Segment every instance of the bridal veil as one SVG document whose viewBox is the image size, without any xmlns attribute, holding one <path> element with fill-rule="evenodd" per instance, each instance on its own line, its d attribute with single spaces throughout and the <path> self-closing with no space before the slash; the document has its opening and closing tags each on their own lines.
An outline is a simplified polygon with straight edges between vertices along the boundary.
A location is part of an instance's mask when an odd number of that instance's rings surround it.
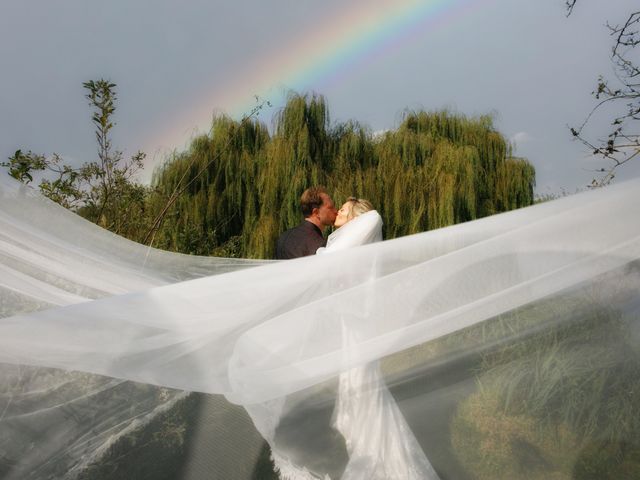
<svg viewBox="0 0 640 480">
<path fill-rule="evenodd" d="M 215 397 L 220 418 L 246 418 L 240 404 L 272 447 L 272 454 L 283 478 L 341 478 L 349 461 L 348 445 L 331 423 L 342 373 L 379 361 L 380 375 L 375 380 L 359 379 L 360 391 L 374 394 L 386 387 L 418 444 L 441 478 L 581 478 L 601 465 L 631 471 L 638 462 L 640 379 L 640 229 L 636 209 L 640 199 L 640 182 L 633 181 L 430 232 L 284 262 L 194 257 L 158 251 L 124 240 L 85 221 L 8 178 L 0 178 L 0 378 L 0 473 L 6 478 L 78 478 L 112 454 L 119 441 L 175 407 L 191 391 Z M 242 421 L 235 430 L 218 423 L 207 439 L 213 465 L 235 462 L 221 478 L 249 478 L 256 473 L 245 465 L 254 461 L 261 444 L 250 423 Z M 189 429 L 179 425 L 175 429 L 184 446 Z M 215 471 L 199 472 L 190 478 L 217 477 Z M 239 455 L 237 444 L 248 450 Z"/>
</svg>

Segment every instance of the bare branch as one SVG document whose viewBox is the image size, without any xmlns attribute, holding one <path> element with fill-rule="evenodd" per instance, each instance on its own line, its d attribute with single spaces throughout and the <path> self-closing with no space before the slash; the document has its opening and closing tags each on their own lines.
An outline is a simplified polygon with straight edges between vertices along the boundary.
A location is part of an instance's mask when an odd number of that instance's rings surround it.
<svg viewBox="0 0 640 480">
<path fill-rule="evenodd" d="M 620 25 L 606 24 L 613 39 L 613 45 L 611 51 L 611 61 L 614 67 L 614 84 L 600 76 L 594 95 L 598 102 L 589 113 L 580 127 L 576 129 L 570 127 L 571 134 L 592 152 L 592 155 L 600 156 L 611 164 L 607 167 L 595 170 L 602 174 L 600 178 L 594 179 L 591 186 L 595 187 L 605 185 L 611 182 L 615 176 L 615 170 L 640 155 L 640 135 L 628 131 L 638 127 L 634 122 L 640 119 L 640 86 L 635 79 L 640 77 L 640 67 L 631 56 L 636 46 L 640 44 L 640 10 L 629 14 L 624 23 Z M 605 104 L 619 106 L 622 111 L 615 115 L 610 123 L 611 130 L 605 139 L 601 139 L 596 142 L 586 139 L 583 134 L 584 129 L 596 113 L 600 112 Z M 577 0 L 567 0 L 565 4 L 569 16 L 572 12 Z"/>
</svg>

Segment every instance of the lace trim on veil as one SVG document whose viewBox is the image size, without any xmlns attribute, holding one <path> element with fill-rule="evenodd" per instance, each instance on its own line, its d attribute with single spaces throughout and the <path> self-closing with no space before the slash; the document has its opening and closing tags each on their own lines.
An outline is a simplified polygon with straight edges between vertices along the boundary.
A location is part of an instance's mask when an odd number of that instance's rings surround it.
<svg viewBox="0 0 640 480">
<path fill-rule="evenodd" d="M 304 467 L 300 467 L 294 464 L 287 458 L 276 453 L 272 449 L 271 457 L 270 457 L 274 465 L 274 469 L 282 480 L 333 480 L 326 474 L 322 477 L 316 476 Z"/>
</svg>

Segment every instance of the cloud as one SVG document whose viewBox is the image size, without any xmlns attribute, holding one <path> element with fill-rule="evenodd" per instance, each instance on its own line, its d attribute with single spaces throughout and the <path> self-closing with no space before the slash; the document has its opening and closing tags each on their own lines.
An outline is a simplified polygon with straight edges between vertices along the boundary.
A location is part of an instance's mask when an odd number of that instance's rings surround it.
<svg viewBox="0 0 640 480">
<path fill-rule="evenodd" d="M 534 140 L 534 139 L 531 135 L 526 132 L 517 132 L 517 133 L 512 136 L 511 135 L 510 141 L 512 144 L 519 145 L 529 142 Z"/>
<path fill-rule="evenodd" d="M 377 130 L 372 133 L 372 137 L 375 139 L 382 138 L 388 132 L 392 130 L 388 129 L 379 129 L 381 130 Z"/>
</svg>

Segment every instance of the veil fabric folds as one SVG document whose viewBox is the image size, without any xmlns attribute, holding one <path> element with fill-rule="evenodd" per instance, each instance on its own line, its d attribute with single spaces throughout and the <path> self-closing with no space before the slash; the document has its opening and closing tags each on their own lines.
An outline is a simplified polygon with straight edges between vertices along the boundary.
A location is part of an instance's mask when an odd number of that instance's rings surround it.
<svg viewBox="0 0 640 480">
<path fill-rule="evenodd" d="M 339 375 L 334 411 L 332 417 L 332 426 L 343 436 L 348 457 L 342 479 L 347 480 L 361 479 L 382 480 L 393 478 L 409 480 L 438 480 L 438 476 L 429 462 L 383 380 L 379 362 L 374 362 L 353 368 Z M 374 209 L 352 219 L 329 236 L 326 248 L 319 250 L 318 254 L 330 253 L 382 240 L 382 218 Z M 347 355 L 357 350 L 360 334 L 343 323 L 342 328 L 343 350 Z"/>
<path fill-rule="evenodd" d="M 348 464 L 353 441 L 340 434 L 332 417 L 348 372 L 362 372 L 357 389 L 373 398 L 385 397 L 397 409 L 416 444 L 443 478 L 497 478 L 496 469 L 511 478 L 568 478 L 581 468 L 592 468 L 589 452 L 605 451 L 632 444 L 640 438 L 640 419 L 632 406 L 640 354 L 639 291 L 640 226 L 636 211 L 640 198 L 640 182 L 633 181 L 422 234 L 341 249 L 328 245 L 326 254 L 279 262 L 194 257 L 158 251 L 124 240 L 85 221 L 8 178 L 0 178 L 0 358 L 3 389 L 0 402 L 0 447 L 7 479 L 29 471 L 33 478 L 47 478 L 42 467 L 60 461 L 65 475 L 74 478 L 106 452 L 105 442 L 91 440 L 91 422 L 101 422 L 103 439 L 132 428 L 178 402 L 184 390 L 222 396 L 246 409 L 258 431 L 268 440 L 282 478 L 354 478 L 366 468 Z M 37 392 L 57 392 L 59 405 L 92 398 L 82 409 L 97 412 L 105 400 L 89 391 L 111 392 L 122 379 L 139 383 L 122 394 L 107 418 L 83 417 L 84 430 L 65 440 L 73 446 L 18 462 L 16 448 L 36 441 L 27 421 L 55 404 L 36 404 Z M 75 389 L 71 375 L 82 376 L 82 388 L 65 401 L 61 392 Z M 370 424 L 384 425 L 385 416 L 370 416 Z M 372 364 L 379 364 L 378 375 L 366 375 Z M 123 402 L 129 402 L 133 411 L 122 413 Z M 355 441 L 371 442 L 362 432 Z M 55 418 L 47 429 L 55 432 Z"/>
</svg>

